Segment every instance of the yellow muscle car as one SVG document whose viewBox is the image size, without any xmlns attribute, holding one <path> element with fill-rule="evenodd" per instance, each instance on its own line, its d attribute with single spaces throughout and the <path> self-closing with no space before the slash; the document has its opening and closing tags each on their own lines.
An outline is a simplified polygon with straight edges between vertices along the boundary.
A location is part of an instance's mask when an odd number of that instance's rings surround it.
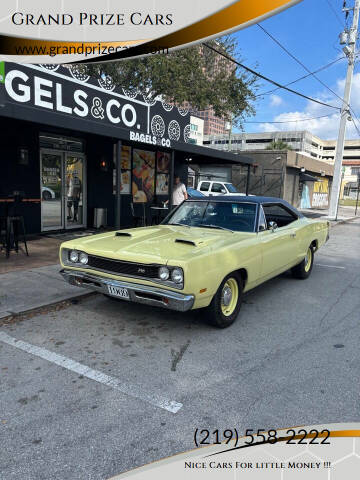
<svg viewBox="0 0 360 480">
<path fill-rule="evenodd" d="M 313 266 L 314 254 L 329 238 L 329 222 L 308 219 L 282 199 L 251 196 L 227 197 L 229 196 L 187 200 L 170 213 L 161 225 L 115 231 L 73 240 L 63 243 L 60 248 L 61 274 L 71 284 L 97 291 L 110 296 L 130 301 L 182 311 L 207 307 L 207 317 L 213 325 L 222 329 L 232 324 L 237 317 L 240 309 L 243 293 L 289 269 L 296 278 L 305 279 L 310 275 Z"/>
</svg>

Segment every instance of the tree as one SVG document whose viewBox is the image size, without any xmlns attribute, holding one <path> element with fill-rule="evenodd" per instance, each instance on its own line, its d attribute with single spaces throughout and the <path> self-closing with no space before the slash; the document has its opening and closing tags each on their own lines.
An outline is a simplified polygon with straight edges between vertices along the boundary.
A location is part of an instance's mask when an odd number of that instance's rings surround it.
<svg viewBox="0 0 360 480">
<path fill-rule="evenodd" d="M 270 150 L 292 150 L 292 147 L 286 143 L 281 140 L 276 140 L 278 141 L 272 141 L 269 147 L 267 148 Z"/>
<path fill-rule="evenodd" d="M 108 63 L 81 65 L 77 67 L 87 69 L 88 73 L 95 76 L 109 76 L 116 85 L 129 89 L 134 89 L 147 94 L 150 100 L 159 96 L 167 102 L 181 105 L 187 101 L 195 110 L 202 110 L 211 106 L 218 117 L 222 117 L 233 124 L 241 127 L 244 118 L 255 114 L 253 103 L 256 97 L 256 78 L 243 71 L 235 64 L 203 45 L 198 45 L 166 54 L 150 55 L 146 57 Z M 238 46 L 233 37 L 226 37 L 219 40 L 206 42 L 235 59 L 238 55 Z"/>
</svg>

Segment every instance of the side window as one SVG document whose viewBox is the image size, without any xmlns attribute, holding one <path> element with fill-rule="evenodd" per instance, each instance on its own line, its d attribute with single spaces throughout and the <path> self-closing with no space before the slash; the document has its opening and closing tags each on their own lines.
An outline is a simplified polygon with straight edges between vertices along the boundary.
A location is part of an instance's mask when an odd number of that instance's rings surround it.
<svg viewBox="0 0 360 480">
<path fill-rule="evenodd" d="M 259 232 L 267 230 L 267 225 L 265 216 L 264 211 L 262 206 L 260 204 L 259 217 L 258 230 Z"/>
<path fill-rule="evenodd" d="M 268 226 L 270 221 L 275 221 L 279 228 L 280 228 L 288 225 L 294 221 L 297 220 L 297 216 L 282 205 L 278 204 L 268 205 L 264 204 L 263 207 L 264 212 L 267 224 Z"/>
<path fill-rule="evenodd" d="M 202 183 L 200 187 L 200 191 L 207 191 L 209 190 L 210 182 L 202 182 Z"/>
<path fill-rule="evenodd" d="M 222 193 L 222 190 L 224 190 L 224 186 L 220 183 L 213 183 L 211 190 L 212 192 L 217 193 Z"/>
</svg>

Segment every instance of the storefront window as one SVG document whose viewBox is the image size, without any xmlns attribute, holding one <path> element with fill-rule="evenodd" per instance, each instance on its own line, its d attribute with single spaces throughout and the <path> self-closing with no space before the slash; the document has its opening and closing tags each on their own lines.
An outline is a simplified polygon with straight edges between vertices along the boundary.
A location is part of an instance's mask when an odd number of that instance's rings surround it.
<svg viewBox="0 0 360 480">
<path fill-rule="evenodd" d="M 120 193 L 123 195 L 132 195 L 133 203 L 154 203 L 155 197 L 160 196 L 168 196 L 169 192 L 170 176 L 171 153 L 159 151 L 155 152 L 139 149 L 135 149 L 129 146 L 123 145 L 121 148 L 121 180 Z M 113 172 L 113 193 L 116 194 L 116 166 Z M 114 167 L 116 164 L 116 147 L 114 147 Z"/>
</svg>

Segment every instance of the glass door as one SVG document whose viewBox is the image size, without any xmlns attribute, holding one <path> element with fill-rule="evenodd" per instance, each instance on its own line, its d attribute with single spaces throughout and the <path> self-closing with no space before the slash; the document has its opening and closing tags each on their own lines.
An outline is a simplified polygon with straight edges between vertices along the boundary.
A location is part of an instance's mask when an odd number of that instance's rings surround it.
<svg viewBox="0 0 360 480">
<path fill-rule="evenodd" d="M 40 156 L 41 188 L 41 217 L 42 229 L 43 231 L 60 229 L 64 228 L 63 201 L 63 155 L 61 152 L 41 150 Z"/>
<path fill-rule="evenodd" d="M 41 213 L 42 231 L 68 229 L 86 227 L 86 182 L 85 159 L 84 155 L 75 153 L 71 153 L 60 151 L 41 149 L 40 156 L 41 186 Z"/>
<path fill-rule="evenodd" d="M 86 185 L 85 172 L 85 159 L 83 155 L 71 153 L 64 153 L 64 160 L 65 192 L 66 213 L 65 216 L 65 228 L 78 228 L 86 225 L 86 198 L 84 185 Z"/>
</svg>

